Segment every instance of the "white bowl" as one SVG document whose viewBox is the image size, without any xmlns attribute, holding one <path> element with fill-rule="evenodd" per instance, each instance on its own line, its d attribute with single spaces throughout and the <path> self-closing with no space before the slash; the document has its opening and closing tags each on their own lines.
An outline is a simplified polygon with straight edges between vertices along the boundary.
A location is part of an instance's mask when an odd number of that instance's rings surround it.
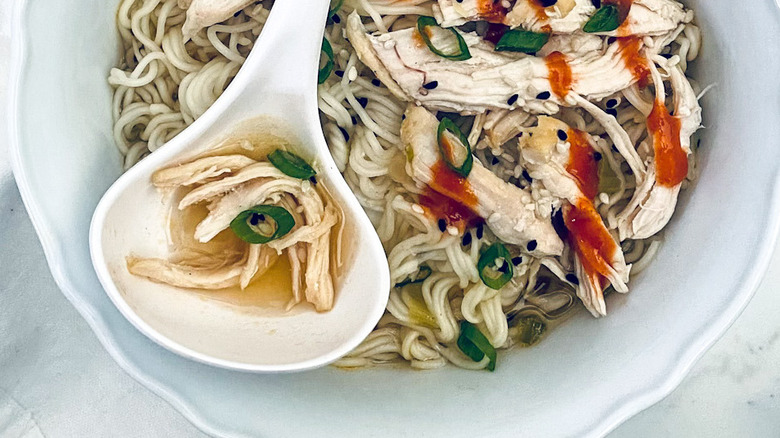
<svg viewBox="0 0 780 438">
<path fill-rule="evenodd" d="M 633 281 L 630 295 L 610 297 L 610 316 L 597 321 L 582 313 L 554 331 L 538 347 L 502 353 L 495 373 L 463 371 L 452 367 L 426 373 L 394 368 L 378 368 L 352 372 L 329 368 L 296 375 L 259 376 L 209 367 L 171 354 L 145 338 L 122 317 L 102 290 L 91 267 L 87 236 L 91 214 L 101 194 L 120 173 L 119 155 L 111 141 L 110 90 L 106 82 L 107 71 L 117 60 L 118 44 L 114 28 L 116 1 L 82 0 L 39 0 L 19 3 L 16 9 L 14 59 L 9 86 L 10 149 L 18 185 L 43 245 L 55 280 L 118 363 L 130 374 L 170 402 L 206 433 L 228 436 L 508 436 L 599 436 L 672 391 L 695 361 L 733 321 L 748 302 L 767 265 L 780 223 L 780 142 L 780 90 L 776 75 L 780 68 L 780 21 L 777 6 L 772 0 L 737 2 L 727 0 L 687 1 L 696 10 L 706 41 L 694 75 L 701 83 L 717 85 L 704 99 L 705 122 L 701 151 L 702 174 L 695 188 L 684 194 L 656 262 Z"/>
</svg>

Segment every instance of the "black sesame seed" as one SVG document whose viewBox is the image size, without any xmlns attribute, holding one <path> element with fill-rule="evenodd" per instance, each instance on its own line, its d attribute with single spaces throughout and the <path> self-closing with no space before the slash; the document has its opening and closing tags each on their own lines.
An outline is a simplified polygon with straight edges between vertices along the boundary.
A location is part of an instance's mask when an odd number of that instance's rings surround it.
<svg viewBox="0 0 780 438">
<path fill-rule="evenodd" d="M 462 0 L 456 0 L 458 4 L 459 3 L 462 3 L 464 1 Z"/>
<path fill-rule="evenodd" d="M 579 285 L 579 281 L 577 277 L 573 274 L 570 273 L 565 275 L 565 277 L 567 281 L 575 285 Z"/>
<path fill-rule="evenodd" d="M 522 173 L 523 178 L 530 183 L 534 182 L 533 181 L 533 180 L 529 173 L 525 170 L 523 170 Z"/>
<path fill-rule="evenodd" d="M 523 260 L 521 256 L 516 257 L 512 258 L 512 263 L 516 266 L 522 263 L 522 259 Z"/>
<path fill-rule="evenodd" d="M 560 209 L 552 213 L 551 220 L 553 227 L 557 234 L 562 240 L 566 240 L 568 236 L 568 230 L 565 224 L 562 212 Z"/>
<path fill-rule="evenodd" d="M 605 112 L 610 115 L 614 117 L 617 117 L 617 112 L 614 108 L 610 108 L 605 111 Z"/>
<path fill-rule="evenodd" d="M 549 91 L 545 91 L 540 93 L 535 97 L 540 100 L 545 100 L 550 98 L 551 97 L 551 93 Z"/>
<path fill-rule="evenodd" d="M 315 185 L 317 184 L 317 180 L 315 176 L 311 176 L 309 179 L 310 183 L 314 184 Z"/>
<path fill-rule="evenodd" d="M 364 108 L 367 106 L 368 102 L 368 98 L 362 97 L 356 99 L 359 104 Z"/>
<path fill-rule="evenodd" d="M 499 159 L 497 157 L 493 157 L 491 162 L 494 166 L 495 165 L 499 163 Z"/>
<path fill-rule="evenodd" d="M 616 99 L 609 99 L 606 103 L 607 108 L 614 108 L 617 104 L 618 103 Z"/>
<path fill-rule="evenodd" d="M 438 222 L 438 228 L 439 228 L 441 232 L 444 232 L 446 230 L 447 226 L 447 224 L 445 220 L 443 219 L 439 219 Z"/>
<path fill-rule="evenodd" d="M 260 221 L 259 216 L 258 214 L 254 214 L 250 217 L 250 221 L 251 225 L 256 226 Z"/>
<path fill-rule="evenodd" d="M 466 246 L 470 245 L 472 241 L 472 237 L 471 232 L 466 232 L 463 237 L 462 240 L 462 246 Z"/>
<path fill-rule="evenodd" d="M 339 129 L 343 136 L 345 140 L 346 141 L 348 142 L 350 138 L 349 133 L 344 128 L 340 127 L 339 128 Z"/>
<path fill-rule="evenodd" d="M 476 230 L 476 238 L 478 239 L 482 239 L 483 235 L 483 223 L 482 225 L 481 223 L 477 225 Z"/>
<path fill-rule="evenodd" d="M 402 118 L 400 119 L 405 120 L 406 119 L 406 115 L 404 114 L 402 114 Z"/>
<path fill-rule="evenodd" d="M 532 240 L 527 243 L 527 247 L 528 251 L 534 251 L 537 247 L 537 242 L 536 240 Z"/>
<path fill-rule="evenodd" d="M 423 85 L 423 88 L 430 90 L 435 89 L 438 85 L 438 81 L 432 81 Z"/>
<path fill-rule="evenodd" d="M 375 86 L 379 87 L 381 85 L 381 81 L 375 78 L 376 79 L 372 79 L 371 83 Z"/>
<path fill-rule="evenodd" d="M 517 101 L 519 97 L 518 94 L 514 94 L 507 100 L 507 104 L 511 106 L 512 105 L 514 105 Z"/>
<path fill-rule="evenodd" d="M 566 141 L 568 138 L 568 136 L 566 132 L 562 130 L 558 130 L 557 133 L 558 138 L 562 141 Z"/>
<path fill-rule="evenodd" d="M 598 152 L 594 152 L 593 157 L 595 161 L 599 161 L 603 158 L 601 153 Z"/>
<path fill-rule="evenodd" d="M 337 70 L 334 72 L 336 76 L 341 77 L 343 77 L 344 73 L 345 72 L 341 70 Z"/>
<path fill-rule="evenodd" d="M 333 22 L 337 24 L 341 22 L 341 19 L 339 15 L 337 14 L 332 17 L 331 18 Z"/>
</svg>

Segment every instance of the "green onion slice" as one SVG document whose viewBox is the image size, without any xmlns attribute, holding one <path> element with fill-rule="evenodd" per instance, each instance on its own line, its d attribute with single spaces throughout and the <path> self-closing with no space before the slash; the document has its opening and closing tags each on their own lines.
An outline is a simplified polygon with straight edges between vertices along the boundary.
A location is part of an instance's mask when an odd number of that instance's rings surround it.
<svg viewBox="0 0 780 438">
<path fill-rule="evenodd" d="M 264 244 L 280 238 L 286 235 L 295 226 L 295 221 L 291 214 L 285 209 L 281 207 L 273 205 L 258 205 L 242 212 L 231 222 L 230 227 L 238 238 L 246 242 L 253 244 Z"/>
<path fill-rule="evenodd" d="M 473 167 L 473 159 L 470 145 L 467 138 L 458 127 L 451 119 L 444 117 L 439 124 L 437 134 L 437 139 L 440 151 L 447 165 L 454 171 L 464 178 L 467 178 Z"/>
<path fill-rule="evenodd" d="M 425 43 L 432 52 L 441 57 L 452 60 L 466 60 L 471 58 L 470 52 L 466 43 L 462 36 L 454 28 L 441 28 L 433 17 L 427 16 L 419 16 L 417 23 L 417 30 Z M 437 44 L 432 43 L 432 38 L 436 39 Z M 454 36 L 454 41 L 449 37 Z"/>
<path fill-rule="evenodd" d="M 608 4 L 610 5 L 602 5 L 583 27 L 583 31 L 587 33 L 608 32 L 612 31 L 618 28 L 621 24 L 620 15 L 617 5 Z"/>
<path fill-rule="evenodd" d="M 344 1 L 345 0 L 336 0 L 331 2 L 332 7 L 329 11 L 328 16 L 328 21 L 332 21 L 333 17 L 337 14 L 343 5 Z"/>
<path fill-rule="evenodd" d="M 417 273 L 409 276 L 402 281 L 395 284 L 395 287 L 402 287 L 411 284 L 423 282 L 426 279 L 432 274 L 432 270 L 429 266 L 425 265 L 421 265 Z"/>
<path fill-rule="evenodd" d="M 325 60 L 325 64 L 319 69 L 318 78 L 318 83 L 321 84 L 325 82 L 331 74 L 334 68 L 335 63 L 333 50 L 331 45 L 327 39 L 323 37 L 321 52 L 325 54 L 327 59 Z M 322 64 L 322 58 L 321 60 L 321 66 Z"/>
<path fill-rule="evenodd" d="M 530 54 L 534 54 L 540 50 L 549 40 L 549 34 L 533 32 L 519 29 L 515 29 L 506 32 L 497 43 L 495 47 L 495 51 L 503 51 L 520 52 Z"/>
<path fill-rule="evenodd" d="M 504 285 L 510 281 L 513 276 L 513 264 L 511 260 L 511 255 L 505 246 L 498 241 L 489 247 L 483 252 L 478 261 L 478 269 L 479 275 L 485 285 L 496 290 L 501 289 Z"/>
<path fill-rule="evenodd" d="M 300 179 L 308 179 L 317 174 L 312 167 L 301 157 L 293 153 L 281 149 L 277 149 L 268 155 L 268 158 L 271 163 L 282 172 L 289 176 Z"/>
<path fill-rule="evenodd" d="M 545 323 L 538 316 L 530 315 L 532 316 L 523 317 L 519 319 L 515 328 L 517 335 L 516 339 L 519 344 L 526 347 L 534 345 L 540 341 L 547 328 Z"/>
<path fill-rule="evenodd" d="M 462 321 L 460 327 L 460 335 L 457 341 L 458 348 L 467 356 L 477 363 L 482 360 L 486 355 L 490 360 L 487 369 L 491 371 L 495 370 L 497 354 L 495 349 L 481 331 L 474 325 L 467 321 Z"/>
</svg>

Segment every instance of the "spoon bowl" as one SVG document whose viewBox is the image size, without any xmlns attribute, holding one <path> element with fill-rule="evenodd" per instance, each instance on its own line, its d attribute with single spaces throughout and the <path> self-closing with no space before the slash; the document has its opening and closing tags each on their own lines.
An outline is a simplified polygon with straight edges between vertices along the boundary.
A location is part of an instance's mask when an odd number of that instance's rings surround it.
<svg viewBox="0 0 780 438">
<path fill-rule="evenodd" d="M 329 4 L 327 0 L 307 1 L 307 11 L 301 14 L 301 4 L 293 0 L 277 0 L 265 26 L 239 73 L 215 104 L 189 127 L 119 178 L 104 195 L 95 211 L 90 228 L 90 252 L 98 278 L 111 299 L 125 317 L 145 335 L 165 348 L 198 361 L 225 368 L 257 372 L 290 372 L 316 368 L 337 360 L 358 345 L 370 333 L 384 311 L 390 289 L 389 270 L 382 246 L 372 225 L 340 174 L 328 151 L 321 129 L 317 107 L 317 72 L 323 31 Z M 336 293 L 333 310 L 317 313 L 309 305 L 298 305 L 288 312 L 278 307 L 241 306 L 204 298 L 202 294 L 130 275 L 125 259 L 130 253 L 166 259 L 169 252 L 168 222 L 173 208 L 173 197 L 158 190 L 151 184 L 151 176 L 156 170 L 189 161 L 208 152 L 228 138 L 249 133 L 269 134 L 286 138 L 299 147 L 295 150 L 315 165 L 320 182 L 326 185 L 344 213 L 346 227 L 345 264 L 335 281 Z M 259 278 L 272 296 L 280 286 L 271 278 Z"/>
</svg>

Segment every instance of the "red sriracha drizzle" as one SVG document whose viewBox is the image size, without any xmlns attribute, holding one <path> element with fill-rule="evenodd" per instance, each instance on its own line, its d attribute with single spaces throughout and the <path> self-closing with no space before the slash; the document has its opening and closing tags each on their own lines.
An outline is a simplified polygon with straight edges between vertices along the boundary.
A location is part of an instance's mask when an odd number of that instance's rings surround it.
<svg viewBox="0 0 780 438">
<path fill-rule="evenodd" d="M 617 245 L 607 229 L 603 224 L 603 221 L 590 200 L 581 197 L 575 205 L 567 204 L 563 207 L 563 216 L 565 225 L 569 232 L 569 241 L 589 278 L 599 278 L 608 276 L 611 269 L 610 261 L 617 250 Z"/>
<path fill-rule="evenodd" d="M 478 201 L 469 184 L 467 179 L 462 177 L 449 168 L 443 161 L 439 160 L 432 168 L 432 179 L 419 199 L 420 205 L 435 217 L 443 219 L 449 224 L 457 227 L 462 230 L 476 225 L 482 222 L 482 218 L 473 212 L 477 205 Z"/>
<path fill-rule="evenodd" d="M 598 193 L 599 180 L 598 171 L 598 164 L 595 158 L 595 152 L 590 145 L 584 132 L 574 129 L 569 129 L 567 133 L 570 145 L 569 154 L 569 160 L 566 166 L 566 171 L 576 179 L 581 191 L 589 199 L 595 198 Z"/>
<path fill-rule="evenodd" d="M 655 155 L 656 175 L 657 184 L 668 187 L 673 187 L 681 183 L 685 178 L 688 172 L 688 162 L 687 155 L 681 145 L 680 132 L 681 128 L 679 119 L 669 114 L 663 102 L 656 100 L 651 113 L 647 119 L 648 132 L 652 135 Z"/>
<path fill-rule="evenodd" d="M 625 66 L 632 74 L 638 83 L 639 87 L 645 87 L 648 83 L 650 72 L 648 65 L 648 61 L 640 52 L 642 42 L 640 38 L 636 37 L 627 37 L 623 38 L 616 38 L 621 50 L 621 57 Z"/>
<path fill-rule="evenodd" d="M 548 70 L 548 78 L 552 90 L 560 99 L 564 99 L 571 89 L 573 81 L 572 71 L 568 63 L 568 59 L 563 53 L 556 51 L 548 55 L 545 60 Z"/>
</svg>

